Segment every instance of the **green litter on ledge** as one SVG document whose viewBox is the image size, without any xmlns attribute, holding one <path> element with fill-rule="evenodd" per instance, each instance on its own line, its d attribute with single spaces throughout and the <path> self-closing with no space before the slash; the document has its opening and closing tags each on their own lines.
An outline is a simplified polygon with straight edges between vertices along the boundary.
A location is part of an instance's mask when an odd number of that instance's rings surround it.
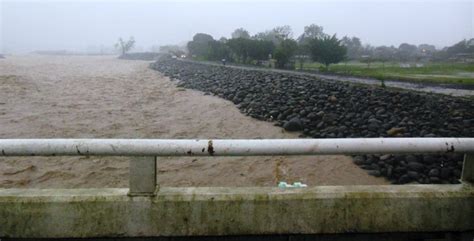
<svg viewBox="0 0 474 241">
<path fill-rule="evenodd" d="M 303 188 L 307 187 L 307 185 L 300 182 L 294 182 L 292 185 L 285 182 L 279 182 L 278 187 L 283 189 L 288 188 Z"/>
</svg>

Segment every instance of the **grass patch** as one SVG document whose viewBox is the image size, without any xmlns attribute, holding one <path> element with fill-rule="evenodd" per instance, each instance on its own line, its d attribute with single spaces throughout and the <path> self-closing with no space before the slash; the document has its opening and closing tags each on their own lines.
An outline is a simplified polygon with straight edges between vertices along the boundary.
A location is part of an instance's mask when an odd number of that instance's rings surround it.
<svg viewBox="0 0 474 241">
<path fill-rule="evenodd" d="M 399 63 L 387 63 L 375 62 L 370 64 L 370 68 L 366 63 L 354 62 L 347 63 L 341 63 L 330 66 L 329 73 L 348 75 L 362 77 L 368 77 L 383 80 L 397 80 L 434 83 L 459 84 L 474 85 L 474 64 L 454 63 L 427 63 L 420 67 L 414 67 L 412 63 L 411 68 L 402 68 Z M 319 63 L 305 63 L 303 69 L 306 70 L 321 70 L 323 66 Z"/>
</svg>

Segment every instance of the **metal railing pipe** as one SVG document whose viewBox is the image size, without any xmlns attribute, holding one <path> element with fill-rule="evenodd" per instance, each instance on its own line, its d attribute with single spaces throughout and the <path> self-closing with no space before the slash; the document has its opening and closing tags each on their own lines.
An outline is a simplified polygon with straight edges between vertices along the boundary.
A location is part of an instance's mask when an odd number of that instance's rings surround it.
<svg viewBox="0 0 474 241">
<path fill-rule="evenodd" d="M 101 156 L 234 156 L 287 155 L 323 155 L 346 154 L 370 154 L 445 153 L 449 152 L 462 153 L 474 153 L 474 138 L 342 138 L 340 139 L 253 139 L 249 140 L 239 139 L 226 140 L 222 139 L 205 139 L 195 140 L 173 139 L 0 139 L 0 156 L 64 156 L 74 155 L 91 156 L 95 155 Z"/>
</svg>

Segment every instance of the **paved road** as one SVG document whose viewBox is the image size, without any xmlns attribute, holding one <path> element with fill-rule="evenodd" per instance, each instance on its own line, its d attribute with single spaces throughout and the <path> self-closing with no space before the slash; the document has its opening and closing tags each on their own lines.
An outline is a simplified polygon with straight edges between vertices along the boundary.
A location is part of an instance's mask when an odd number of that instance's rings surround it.
<svg viewBox="0 0 474 241">
<path fill-rule="evenodd" d="M 474 96 L 474 90 L 466 89 L 462 89 L 462 86 L 458 88 L 453 88 L 453 87 L 434 84 L 424 84 L 390 80 L 386 80 L 384 84 L 388 87 L 398 88 L 424 92 L 433 93 L 443 94 L 455 96 L 465 96 L 467 97 Z M 348 82 L 364 84 L 376 85 L 380 85 L 381 81 L 376 79 L 355 77 L 340 76 L 311 73 L 287 70 L 272 69 L 255 67 L 242 66 L 230 65 L 225 66 L 231 68 L 251 70 L 283 73 L 307 76 L 310 76 L 325 80 L 331 80 Z M 222 64 L 211 62 L 206 62 L 187 60 L 181 60 L 182 61 L 194 62 L 198 63 L 218 66 L 222 66 Z"/>
</svg>

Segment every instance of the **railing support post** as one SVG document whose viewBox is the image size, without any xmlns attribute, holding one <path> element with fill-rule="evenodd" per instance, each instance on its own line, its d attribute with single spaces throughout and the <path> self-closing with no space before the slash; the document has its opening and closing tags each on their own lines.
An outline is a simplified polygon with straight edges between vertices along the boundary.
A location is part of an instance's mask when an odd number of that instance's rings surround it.
<svg viewBox="0 0 474 241">
<path fill-rule="evenodd" d="M 135 157 L 130 160 L 130 166 L 129 189 L 129 196 L 154 196 L 157 190 L 156 171 L 156 156 L 148 156 L 144 157 Z"/>
<path fill-rule="evenodd" d="M 464 157 L 463 167 L 462 172 L 461 179 L 463 182 L 467 182 L 474 183 L 474 153 L 466 153 Z"/>
</svg>

